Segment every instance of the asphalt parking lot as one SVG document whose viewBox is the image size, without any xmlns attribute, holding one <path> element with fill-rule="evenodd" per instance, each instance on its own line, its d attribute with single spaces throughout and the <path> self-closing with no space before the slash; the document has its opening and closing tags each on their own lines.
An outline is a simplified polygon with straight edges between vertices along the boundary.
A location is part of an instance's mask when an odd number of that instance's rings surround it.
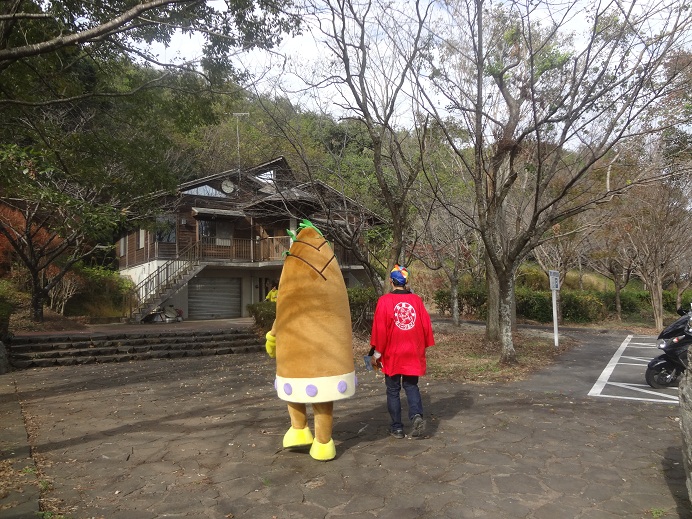
<svg viewBox="0 0 692 519">
<path fill-rule="evenodd" d="M 648 362 L 662 353 L 656 347 L 656 336 L 627 335 L 603 370 L 595 384 L 589 392 L 589 396 L 627 400 L 641 401 L 665 404 L 678 404 L 679 400 L 677 387 L 654 389 L 645 382 L 644 375 Z"/>
<path fill-rule="evenodd" d="M 281 439 L 289 423 L 285 406 L 273 392 L 273 362 L 262 353 L 36 369 L 0 376 L 0 410 L 6 432 L 24 416 L 36 437 L 34 455 L 43 458 L 43 483 L 51 485 L 50 499 L 73 519 L 236 518 L 530 518 L 692 518 L 685 483 L 677 403 L 621 386 L 625 384 L 644 386 L 644 360 L 634 362 L 628 357 L 651 358 L 656 350 L 635 349 L 640 340 L 618 332 L 568 332 L 582 344 L 524 382 L 487 386 L 423 378 L 421 385 L 428 425 L 425 438 L 397 440 L 388 436 L 388 420 L 382 379 L 358 366 L 359 388 L 355 397 L 336 405 L 334 430 L 337 458 L 327 463 L 314 461 L 306 452 L 281 450 Z M 0 500 L 0 515 L 3 519 L 36 517 L 39 505 L 29 493 Z M 2 456 L 30 467 L 27 444 L 8 445 L 6 436 L 0 437 Z M 28 496 L 23 510 L 7 503 Z M 603 384 L 603 375 L 618 354 L 616 364 Z M 603 387 L 599 395 L 589 394 L 598 383 Z"/>
</svg>

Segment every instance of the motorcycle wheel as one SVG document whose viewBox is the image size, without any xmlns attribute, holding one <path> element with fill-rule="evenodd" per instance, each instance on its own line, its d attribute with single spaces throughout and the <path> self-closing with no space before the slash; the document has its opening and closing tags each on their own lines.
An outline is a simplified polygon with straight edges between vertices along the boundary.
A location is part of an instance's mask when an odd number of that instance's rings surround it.
<svg viewBox="0 0 692 519">
<path fill-rule="evenodd" d="M 645 375 L 646 382 L 653 388 L 659 389 L 669 387 L 674 387 L 678 385 L 680 373 L 676 370 L 670 371 L 666 369 L 655 369 L 647 368 Z"/>
</svg>

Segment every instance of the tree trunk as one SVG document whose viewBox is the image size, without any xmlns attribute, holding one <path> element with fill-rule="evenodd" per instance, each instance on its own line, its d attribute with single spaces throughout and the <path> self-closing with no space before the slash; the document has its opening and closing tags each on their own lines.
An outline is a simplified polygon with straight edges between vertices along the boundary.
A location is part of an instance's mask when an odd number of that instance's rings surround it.
<svg viewBox="0 0 692 519">
<path fill-rule="evenodd" d="M 458 282 L 452 282 L 450 291 L 451 301 L 451 311 L 453 322 L 457 327 L 460 323 L 459 309 L 458 292 Z"/>
<path fill-rule="evenodd" d="M 619 279 L 615 276 L 614 284 L 615 288 L 615 305 L 616 317 L 617 321 L 622 321 L 621 293 L 621 289 Z"/>
<path fill-rule="evenodd" d="M 44 318 L 43 309 L 45 299 L 45 295 L 42 287 L 40 278 L 37 276 L 32 276 L 32 283 L 31 308 L 31 320 L 35 322 L 43 322 Z"/>
<path fill-rule="evenodd" d="M 684 288 L 680 290 L 680 287 L 676 286 L 676 309 L 678 309 L 682 307 L 682 296 L 685 290 Z"/>
<path fill-rule="evenodd" d="M 663 306 L 662 285 L 659 278 L 657 278 L 652 280 L 650 290 L 650 294 L 654 318 L 655 328 L 659 330 L 663 328 Z"/>
<path fill-rule="evenodd" d="M 492 264 L 486 257 L 486 277 L 487 299 L 486 338 L 489 342 L 500 342 L 500 335 L 499 294 L 500 292 L 498 280 L 495 270 Z"/>
<path fill-rule="evenodd" d="M 514 275 L 503 277 L 498 277 L 499 298 L 499 320 L 501 349 L 500 364 L 516 364 L 517 360 L 516 351 L 513 345 L 512 318 L 512 306 L 514 299 Z"/>
<path fill-rule="evenodd" d="M 517 304 L 516 297 L 512 297 L 512 306 L 511 319 L 512 325 L 511 327 L 514 334 L 517 330 Z M 517 283 L 515 279 L 513 283 Z"/>
</svg>

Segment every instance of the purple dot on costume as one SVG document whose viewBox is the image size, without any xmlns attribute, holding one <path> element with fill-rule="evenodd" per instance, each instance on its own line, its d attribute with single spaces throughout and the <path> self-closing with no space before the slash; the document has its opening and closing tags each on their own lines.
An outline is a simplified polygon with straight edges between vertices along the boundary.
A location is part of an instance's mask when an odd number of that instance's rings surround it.
<svg viewBox="0 0 692 519">
<path fill-rule="evenodd" d="M 284 390 L 285 394 L 290 395 L 292 394 L 292 387 L 289 383 L 285 383 L 283 389 L 284 387 Z"/>
<path fill-rule="evenodd" d="M 343 394 L 344 393 L 346 392 L 348 386 L 346 382 L 342 380 L 338 383 L 337 388 L 338 392 Z"/>
<path fill-rule="evenodd" d="M 278 383 L 276 377 L 273 384 L 274 385 L 274 389 L 277 390 L 278 386 Z"/>
<path fill-rule="evenodd" d="M 317 395 L 318 391 L 317 387 L 314 385 L 311 384 L 306 387 L 306 392 L 308 396 L 313 397 Z"/>
</svg>

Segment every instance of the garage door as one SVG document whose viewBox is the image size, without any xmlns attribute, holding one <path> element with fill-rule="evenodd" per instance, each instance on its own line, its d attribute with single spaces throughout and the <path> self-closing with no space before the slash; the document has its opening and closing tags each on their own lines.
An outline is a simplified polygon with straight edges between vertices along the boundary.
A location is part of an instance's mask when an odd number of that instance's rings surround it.
<svg viewBox="0 0 692 519">
<path fill-rule="evenodd" d="M 188 305 L 189 319 L 221 319 L 236 318 L 241 316 L 241 278 L 201 278 L 197 277 L 190 281 L 188 289 Z"/>
</svg>

